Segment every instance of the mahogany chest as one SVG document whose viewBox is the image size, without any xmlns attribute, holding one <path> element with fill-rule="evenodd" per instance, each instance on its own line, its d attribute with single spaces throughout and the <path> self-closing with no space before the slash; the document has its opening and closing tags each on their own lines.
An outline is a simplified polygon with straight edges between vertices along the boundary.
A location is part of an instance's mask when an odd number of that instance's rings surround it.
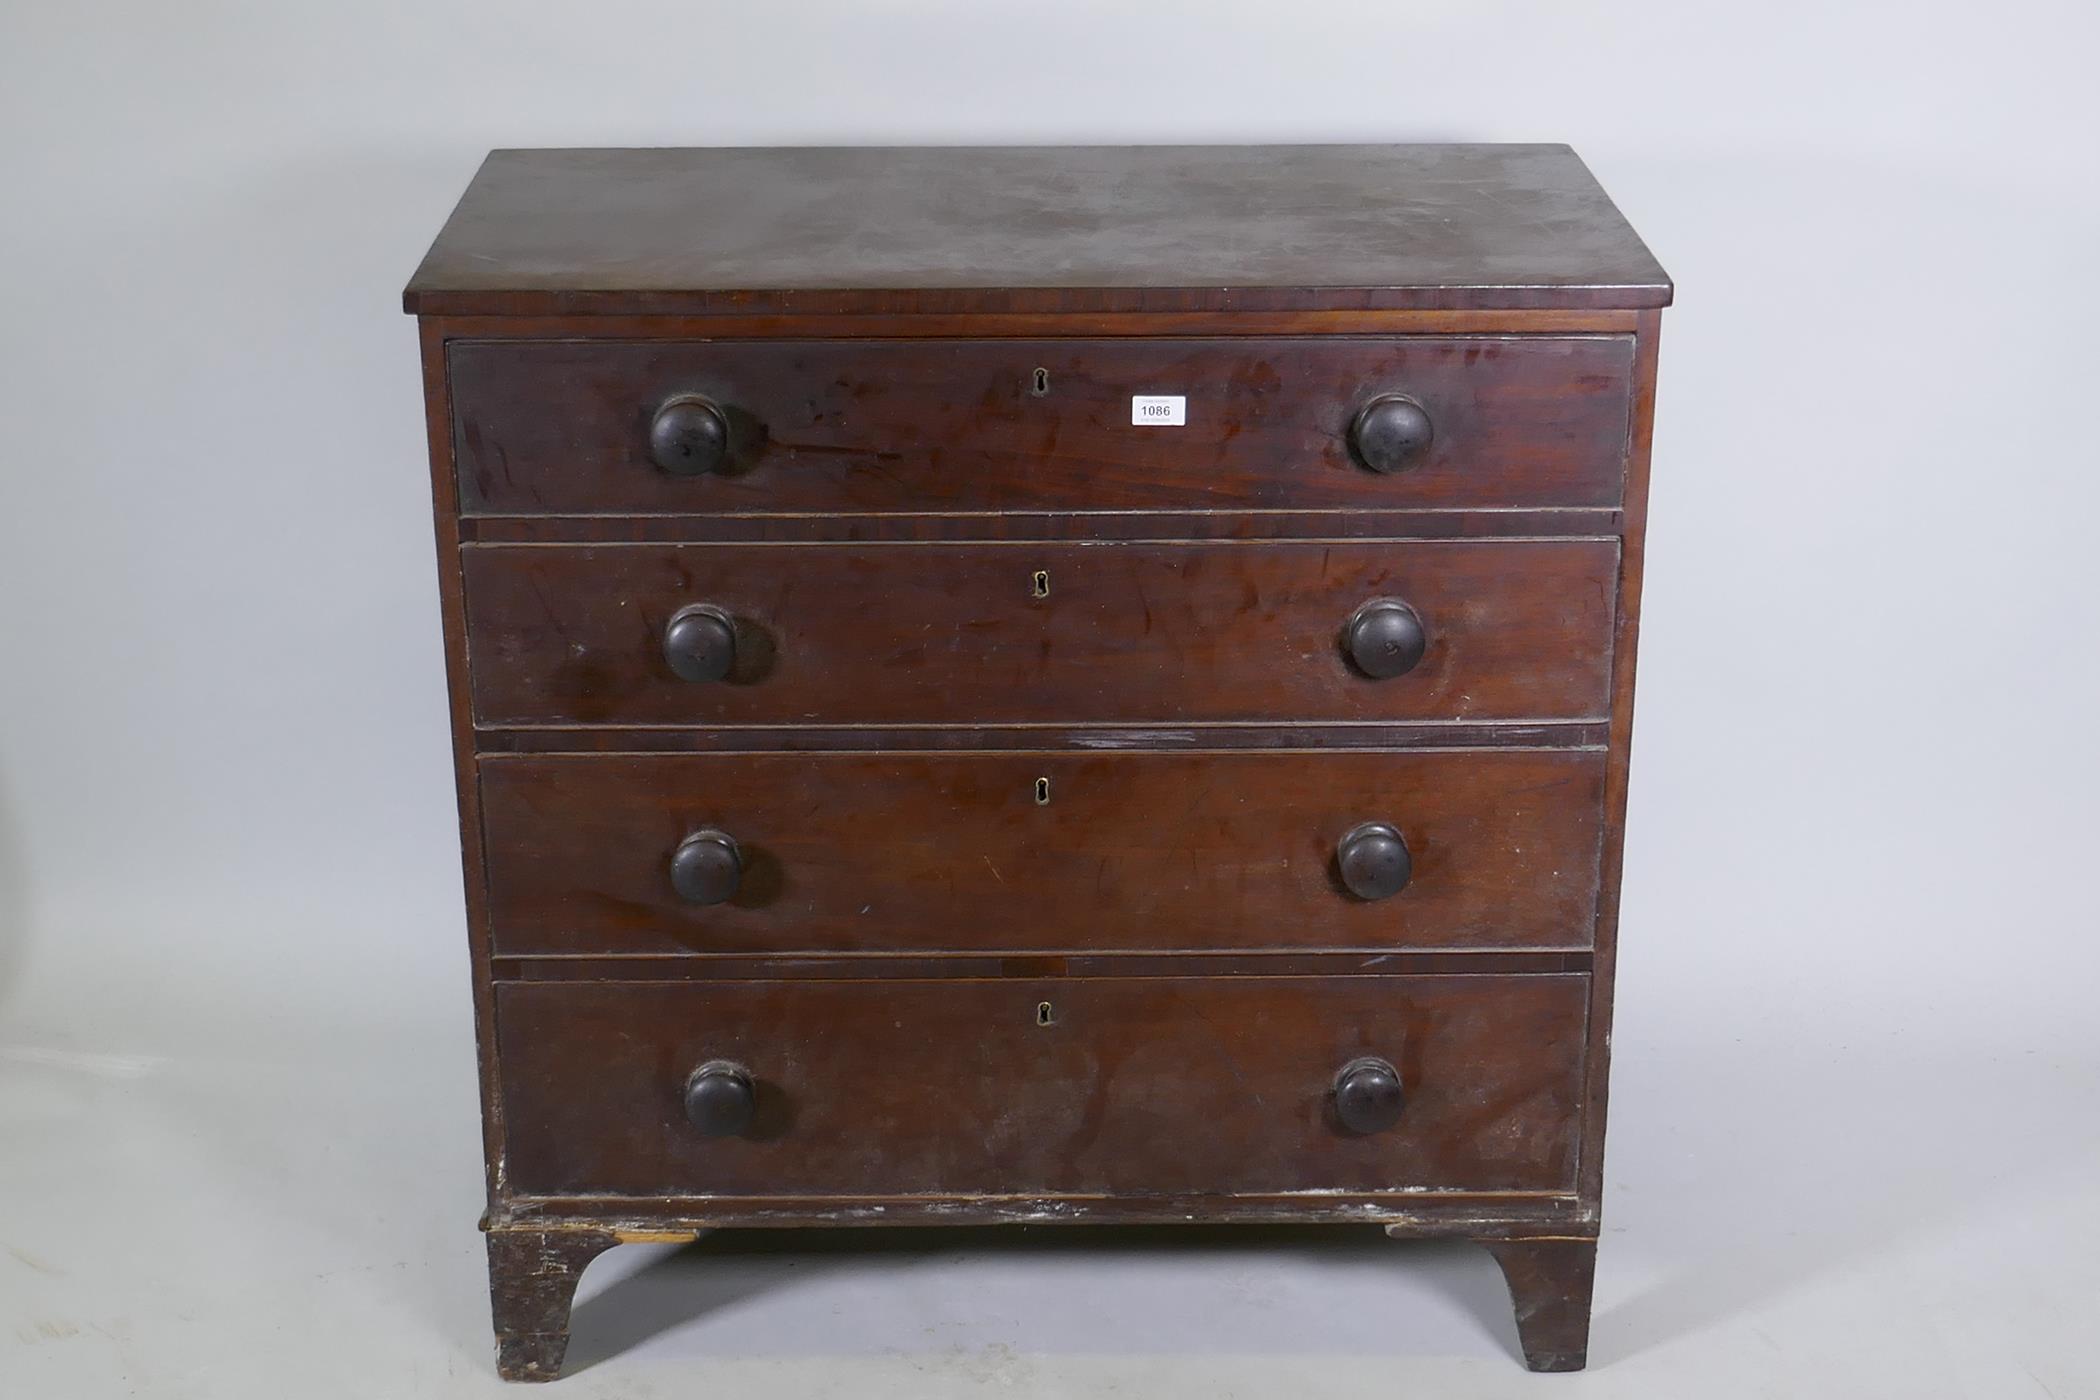
<svg viewBox="0 0 2100 1400">
<path fill-rule="evenodd" d="M 1564 146 L 502 151 L 490 155 L 405 292 L 420 327 L 481 1065 L 491 1284 L 503 1375 L 557 1375 L 579 1272 L 607 1246 L 722 1226 L 981 1222 L 1364 1221 L 1485 1242 L 1504 1267 L 1533 1368 L 1582 1366 L 1599 1211 L 1616 919 L 1658 319 L 1671 284 L 1575 156 Z"/>
</svg>

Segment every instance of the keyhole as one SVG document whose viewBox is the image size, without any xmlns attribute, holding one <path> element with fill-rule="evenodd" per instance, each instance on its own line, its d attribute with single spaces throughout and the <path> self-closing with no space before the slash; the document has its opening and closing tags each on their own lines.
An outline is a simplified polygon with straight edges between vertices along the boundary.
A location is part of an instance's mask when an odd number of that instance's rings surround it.
<svg viewBox="0 0 2100 1400">
<path fill-rule="evenodd" d="M 1047 805 L 1050 801 L 1050 780 L 1046 777 L 1039 777 L 1034 784 L 1034 799 L 1037 805 Z"/>
<path fill-rule="evenodd" d="M 1056 1017 L 1051 1002 L 1044 1001 L 1039 1003 L 1036 1009 L 1036 1023 L 1042 1027 L 1052 1026 Z"/>
<path fill-rule="evenodd" d="M 1048 571 L 1037 570 L 1033 575 L 1032 586 L 1033 596 L 1039 599 L 1048 597 L 1050 588 Z"/>
<path fill-rule="evenodd" d="M 1036 397 L 1045 397 L 1049 392 L 1049 375 L 1046 368 L 1037 367 L 1033 372 L 1030 394 Z"/>
</svg>

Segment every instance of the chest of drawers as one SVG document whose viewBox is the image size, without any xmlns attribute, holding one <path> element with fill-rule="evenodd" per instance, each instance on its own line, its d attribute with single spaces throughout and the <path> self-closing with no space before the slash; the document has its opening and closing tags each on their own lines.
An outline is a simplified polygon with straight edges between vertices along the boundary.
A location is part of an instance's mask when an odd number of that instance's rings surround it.
<svg viewBox="0 0 2100 1400">
<path fill-rule="evenodd" d="M 481 1068 L 491 1284 L 502 1374 L 540 1380 L 559 1373 L 577 1276 L 606 1247 L 722 1226 L 980 1222 L 1351 1221 L 1484 1241 L 1502 1263 L 1534 1368 L 1582 1365 L 1599 1213 L 1614 943 L 1662 270 L 1564 146 L 1127 149 L 504 151 L 489 157 L 405 293 L 420 322 Z"/>
</svg>

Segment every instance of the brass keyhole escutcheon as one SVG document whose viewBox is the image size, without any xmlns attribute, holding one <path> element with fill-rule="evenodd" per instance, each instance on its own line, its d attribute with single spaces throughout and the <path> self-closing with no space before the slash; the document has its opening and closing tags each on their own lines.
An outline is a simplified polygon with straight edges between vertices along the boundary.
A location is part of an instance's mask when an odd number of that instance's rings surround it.
<svg viewBox="0 0 2100 1400">
<path fill-rule="evenodd" d="M 1050 587 L 1049 573 L 1044 570 L 1036 570 L 1032 577 L 1032 595 L 1036 598 L 1040 599 L 1049 597 Z"/>
<path fill-rule="evenodd" d="M 1036 397 L 1044 397 L 1048 395 L 1050 388 L 1050 378 L 1047 369 L 1042 367 L 1036 367 L 1033 372 L 1031 380 L 1030 395 Z"/>
<path fill-rule="evenodd" d="M 1055 1013 L 1052 1005 L 1048 1000 L 1038 1003 L 1036 1010 L 1036 1024 L 1040 1027 L 1049 1027 L 1055 1023 Z"/>
<path fill-rule="evenodd" d="M 1046 777 L 1038 777 L 1033 784 L 1035 805 L 1048 805 L 1050 801 L 1050 780 Z"/>
</svg>

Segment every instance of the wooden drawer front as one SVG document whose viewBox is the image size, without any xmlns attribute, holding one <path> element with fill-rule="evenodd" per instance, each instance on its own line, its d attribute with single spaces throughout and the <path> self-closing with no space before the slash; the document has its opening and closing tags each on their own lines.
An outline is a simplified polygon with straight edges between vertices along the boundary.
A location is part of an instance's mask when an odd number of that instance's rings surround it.
<svg viewBox="0 0 2100 1400">
<path fill-rule="evenodd" d="M 1502 976 L 598 984 L 503 984 L 496 1004 L 510 1190 L 523 1195 L 1231 1194 L 1326 1190 L 1568 1190 L 1572 1185 L 1588 978 L 1570 973 Z M 704 1137 L 685 1118 L 683 1091 L 695 1068 L 722 1059 L 746 1068 L 755 1086 L 752 1121 L 740 1136 Z M 1382 1057 L 1399 1071 L 1405 1104 L 1394 1127 L 1353 1135 L 1336 1119 L 1335 1075 L 1363 1056 Z"/>
<path fill-rule="evenodd" d="M 484 726 L 589 723 L 625 725 L 1085 722 L 1168 724 L 1213 721 L 1587 718 L 1607 712 L 1615 542 L 1577 541 L 1209 544 L 468 546 L 464 553 L 475 715 Z M 1403 598 L 1422 618 L 1429 649 L 1411 673 L 1378 681 L 1359 673 L 1343 655 L 1343 629 L 1361 604 L 1384 597 Z M 723 682 L 681 681 L 664 658 L 664 630 L 678 612 L 711 605 L 735 620 L 737 666 Z"/>
<path fill-rule="evenodd" d="M 1630 336 L 1166 340 L 711 342 L 495 341 L 454 343 L 449 361 L 462 509 L 468 513 L 522 514 L 1184 509 L 1351 509 L 1450 506 L 1609 507 L 1619 503 L 1630 416 Z M 709 399 L 729 428 L 724 470 L 684 478 L 663 472 L 651 459 L 651 422 L 665 400 L 694 393 Z M 1362 405 L 1389 393 L 1414 398 L 1428 414 L 1433 440 L 1408 469 L 1384 476 L 1356 464 L 1348 434 Z M 1133 397 L 1184 396 L 1183 426 L 1134 426 Z"/>
<path fill-rule="evenodd" d="M 486 860 L 496 952 L 503 954 L 1390 948 L 1587 948 L 1594 919 L 1604 763 L 1596 751 L 1479 750 L 1437 752 L 829 754 L 490 757 L 481 761 Z M 1369 821 L 1395 826 L 1408 848 L 1413 876 L 1398 894 L 1366 901 L 1342 887 L 1337 851 L 1344 837 Z M 744 870 L 727 903 L 690 905 L 671 886 L 671 857 L 691 833 L 721 830 L 737 842 Z"/>
</svg>

